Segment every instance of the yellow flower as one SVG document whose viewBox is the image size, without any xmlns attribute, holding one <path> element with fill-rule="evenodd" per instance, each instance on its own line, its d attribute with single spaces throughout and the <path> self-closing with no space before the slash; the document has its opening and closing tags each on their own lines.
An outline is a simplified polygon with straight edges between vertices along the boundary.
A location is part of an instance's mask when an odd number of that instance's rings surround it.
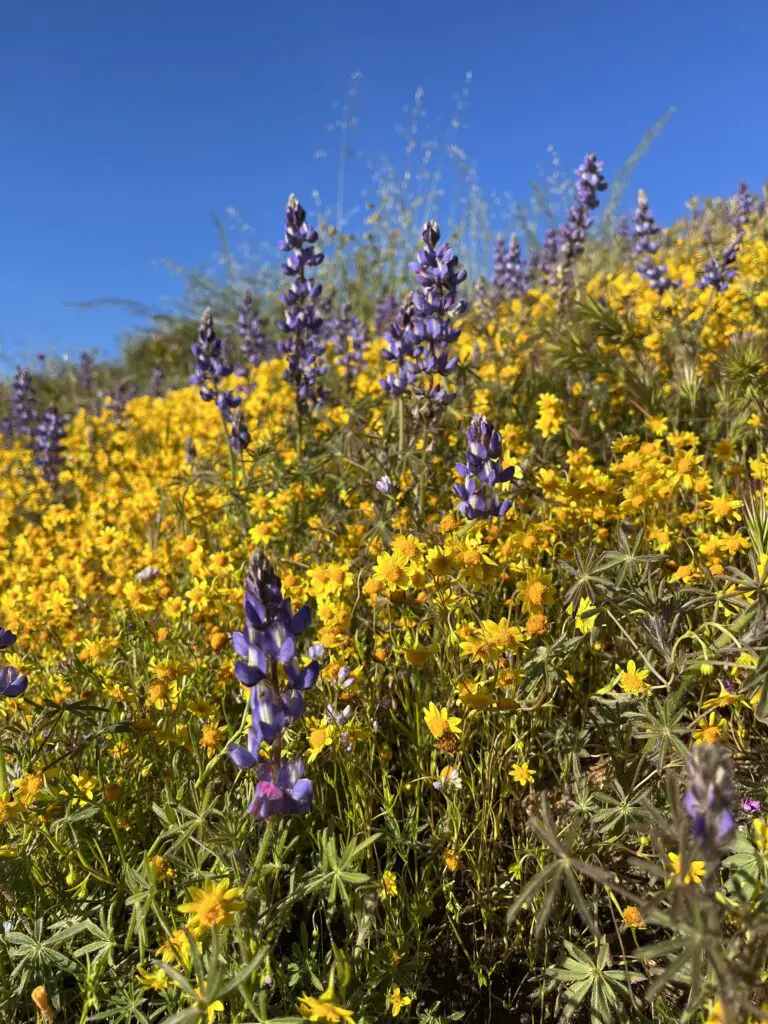
<svg viewBox="0 0 768 1024">
<path fill-rule="evenodd" d="M 246 904 L 237 900 L 244 890 L 240 887 L 231 888 L 229 878 L 216 883 L 206 882 L 204 888 L 190 887 L 192 900 L 178 907 L 179 911 L 192 915 L 188 925 L 189 931 L 194 935 L 199 935 L 215 926 L 221 927 L 234 924 L 234 913 L 245 908 Z"/>
<path fill-rule="evenodd" d="M 144 989 L 163 990 L 167 988 L 170 980 L 169 976 L 163 968 L 159 967 L 150 972 L 140 965 L 136 971 L 139 982 Z"/>
<path fill-rule="evenodd" d="M 298 1008 L 302 1017 L 311 1021 L 328 1021 L 334 1024 L 355 1024 L 352 1011 L 343 1008 L 328 1000 L 318 999 L 305 995 L 298 1000 Z"/>
<path fill-rule="evenodd" d="M 755 841 L 758 848 L 764 855 L 768 855 L 768 822 L 764 819 L 754 819 L 753 825 L 755 836 Z"/>
<path fill-rule="evenodd" d="M 461 863 L 459 858 L 455 851 L 449 849 L 444 851 L 443 858 L 446 869 L 451 872 L 455 872 L 459 870 Z"/>
<path fill-rule="evenodd" d="M 217 1013 L 224 1012 L 224 1005 L 221 1000 L 215 1000 L 208 1002 L 201 992 L 200 987 L 195 987 L 194 992 L 197 998 L 198 1006 L 206 1011 L 206 1016 L 207 1024 L 212 1024 Z"/>
<path fill-rule="evenodd" d="M 378 556 L 376 566 L 372 574 L 372 580 L 383 585 L 387 591 L 391 593 L 399 589 L 404 589 L 409 586 L 412 573 L 412 569 L 407 559 L 401 554 L 384 552 Z"/>
<path fill-rule="evenodd" d="M 527 760 L 515 765 L 509 773 L 516 782 L 523 786 L 533 782 L 536 772 L 529 768 Z"/>
<path fill-rule="evenodd" d="M 699 726 L 693 733 L 695 745 L 699 745 L 703 744 L 712 745 L 724 739 L 727 734 L 727 723 L 726 719 L 721 717 L 718 719 L 715 711 L 711 711 L 708 719 L 707 724 Z"/>
<path fill-rule="evenodd" d="M 584 597 L 580 599 L 578 607 L 575 614 L 575 625 L 577 630 L 581 633 L 585 635 L 591 631 L 594 626 L 597 616 L 597 610 L 593 607 L 589 598 Z M 568 606 L 567 612 L 573 614 L 573 604 Z"/>
<path fill-rule="evenodd" d="M 700 884 L 704 876 L 706 868 L 705 862 L 698 860 L 694 860 L 688 864 L 686 873 L 683 879 L 684 884 Z M 682 870 L 680 858 L 678 854 L 670 852 L 668 858 L 674 874 L 679 878 L 682 874 Z"/>
<path fill-rule="evenodd" d="M 619 684 L 622 690 L 633 695 L 643 695 L 649 691 L 650 685 L 645 681 L 650 671 L 646 669 L 639 670 L 633 660 L 629 660 L 626 669 L 622 670 L 620 666 L 616 664 L 615 668 L 619 675 Z"/>
<path fill-rule="evenodd" d="M 381 877 L 380 896 L 382 899 L 395 897 L 398 893 L 396 876 L 392 871 L 386 870 Z"/>
<path fill-rule="evenodd" d="M 215 754 L 227 732 L 225 728 L 208 723 L 203 728 L 201 737 L 198 745 L 205 749 L 209 758 Z"/>
<path fill-rule="evenodd" d="M 324 718 L 321 720 L 310 720 L 310 724 L 313 726 L 310 730 L 308 738 L 309 742 L 309 753 L 307 759 L 308 763 L 312 763 L 327 746 L 331 745 L 332 741 L 332 727 Z"/>
<path fill-rule="evenodd" d="M 163 856 L 159 855 L 155 855 L 150 860 L 150 866 L 156 879 L 160 881 L 165 881 L 175 876 L 175 871 Z"/>
<path fill-rule="evenodd" d="M 412 1001 L 411 997 L 405 995 L 401 995 L 401 991 L 399 987 L 394 987 L 390 994 L 390 999 L 391 1015 L 396 1018 L 399 1014 L 401 1009 L 410 1005 Z"/>
<path fill-rule="evenodd" d="M 632 904 L 624 908 L 622 915 L 624 925 L 633 928 L 642 929 L 647 926 L 638 908 Z"/>
<path fill-rule="evenodd" d="M 170 964 L 177 963 L 188 968 L 191 962 L 191 946 L 189 938 L 181 928 L 170 934 L 156 951 L 162 961 Z"/>
<path fill-rule="evenodd" d="M 424 718 L 427 726 L 430 732 L 436 739 L 440 739 L 446 732 L 457 734 L 461 733 L 460 720 L 458 717 L 449 716 L 447 707 L 439 708 L 431 701 L 429 707 L 423 710 Z"/>
</svg>

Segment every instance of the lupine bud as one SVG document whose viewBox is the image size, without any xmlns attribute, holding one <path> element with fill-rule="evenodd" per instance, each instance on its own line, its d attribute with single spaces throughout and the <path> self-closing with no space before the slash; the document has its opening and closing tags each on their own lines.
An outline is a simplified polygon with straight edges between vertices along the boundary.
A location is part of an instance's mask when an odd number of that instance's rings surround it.
<svg viewBox="0 0 768 1024">
<path fill-rule="evenodd" d="M 222 340 L 216 334 L 213 315 L 211 309 L 206 309 L 202 314 L 197 340 L 192 346 L 192 352 L 196 361 L 196 370 L 189 378 L 190 382 L 198 386 L 200 395 L 204 402 L 214 401 L 228 430 L 229 443 L 233 450 L 239 453 L 246 449 L 251 440 L 248 429 L 239 407 L 242 401 L 241 397 L 221 387 L 222 381 L 234 371 L 232 365 L 227 361 Z"/>
</svg>

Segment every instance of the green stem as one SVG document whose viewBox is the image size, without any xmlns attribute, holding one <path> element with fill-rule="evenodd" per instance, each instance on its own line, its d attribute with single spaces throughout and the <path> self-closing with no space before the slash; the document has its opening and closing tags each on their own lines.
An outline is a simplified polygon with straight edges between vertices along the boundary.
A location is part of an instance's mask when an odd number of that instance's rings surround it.
<svg viewBox="0 0 768 1024">
<path fill-rule="evenodd" d="M 399 396 L 397 400 L 398 404 L 398 451 L 399 459 L 402 460 L 405 449 L 405 408 L 403 396 Z"/>
<path fill-rule="evenodd" d="M 0 799 L 9 798 L 9 789 L 6 765 L 5 758 L 5 754 L 1 744 L 0 747 Z"/>
</svg>

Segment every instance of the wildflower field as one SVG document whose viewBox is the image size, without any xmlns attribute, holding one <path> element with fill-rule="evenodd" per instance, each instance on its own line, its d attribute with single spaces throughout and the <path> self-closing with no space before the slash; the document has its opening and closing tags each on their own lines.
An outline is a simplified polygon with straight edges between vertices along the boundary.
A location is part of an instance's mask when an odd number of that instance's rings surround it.
<svg viewBox="0 0 768 1024">
<path fill-rule="evenodd" d="M 434 220 L 423 225 L 402 289 L 379 295 L 375 315 L 324 289 L 323 238 L 293 195 L 284 216 L 282 312 L 268 316 L 265 296 L 246 294 L 237 314 L 201 308 L 199 331 L 179 379 L 131 396 L 81 387 L 66 409 L 41 401 L 42 376 L 20 367 L 7 391 L 5 445 L 0 447 L 0 921 L 0 1019 L 10 1022 L 367 1022 L 760 1021 L 768 1000 L 768 792 L 768 507 L 768 214 L 746 186 L 702 215 L 661 231 L 642 191 L 627 229 L 598 244 L 589 234 L 606 185 L 601 161 L 585 156 L 563 224 L 522 255 L 517 239 L 499 241 L 492 274 L 468 281 L 460 241 L 447 243 Z"/>
</svg>

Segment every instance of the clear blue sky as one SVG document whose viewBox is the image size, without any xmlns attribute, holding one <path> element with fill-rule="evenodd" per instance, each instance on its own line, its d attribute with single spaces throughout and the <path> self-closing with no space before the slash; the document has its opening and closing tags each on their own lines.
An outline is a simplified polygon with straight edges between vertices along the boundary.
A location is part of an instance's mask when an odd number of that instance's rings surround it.
<svg viewBox="0 0 768 1024">
<path fill-rule="evenodd" d="M 369 157 L 403 152 L 395 126 L 420 85 L 431 120 L 448 119 L 467 70 L 474 74 L 466 127 L 457 138 L 473 157 L 483 189 L 525 199 L 537 165 L 547 164 L 547 145 L 555 145 L 568 172 L 589 149 L 603 157 L 609 179 L 633 150 L 643 134 L 671 105 L 677 111 L 632 181 L 646 188 L 657 217 L 665 222 L 682 213 L 690 195 L 730 194 L 744 177 L 756 191 L 766 175 L 766 131 L 768 8 L 763 0 L 646 0 L 641 4 L 522 3 L 505 0 L 442 3 L 276 0 L 131 0 L 4 0 L 0 12 L 0 135 L 3 141 L 0 209 L 0 373 L 7 372 L 9 358 L 33 360 L 36 352 L 115 351 L 118 335 L 136 321 L 120 309 L 78 311 L 65 302 L 117 295 L 154 305 L 180 290 L 176 279 L 153 261 L 166 256 L 188 266 L 206 263 L 218 245 L 209 215 L 235 206 L 252 226 L 254 235 L 273 244 L 280 237 L 285 200 L 292 190 L 310 207 L 313 187 L 330 203 L 336 189 L 335 142 L 326 132 L 334 100 L 343 100 L 352 73 L 359 70 L 356 146 Z M 325 161 L 314 156 L 322 147 L 330 151 Z"/>
</svg>

